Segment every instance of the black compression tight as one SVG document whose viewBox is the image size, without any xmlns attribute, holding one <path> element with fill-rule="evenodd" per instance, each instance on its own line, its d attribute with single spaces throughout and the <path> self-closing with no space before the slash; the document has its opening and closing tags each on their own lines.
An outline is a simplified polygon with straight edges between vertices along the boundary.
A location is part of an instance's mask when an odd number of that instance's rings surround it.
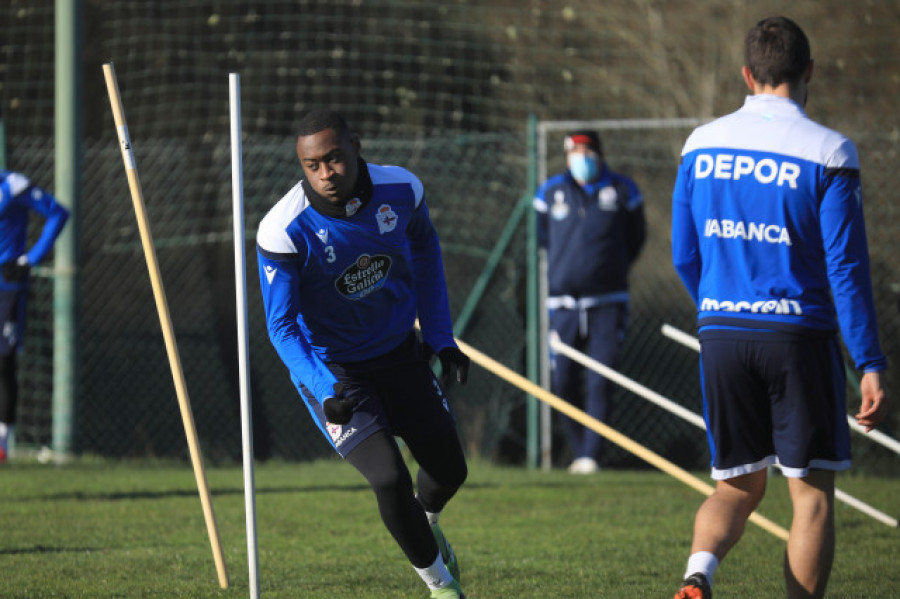
<svg viewBox="0 0 900 599">
<path fill-rule="evenodd" d="M 425 515 L 423 505 L 414 495 L 411 477 L 395 440 L 384 431 L 379 431 L 366 439 L 345 458 L 360 471 L 372 487 L 375 494 L 382 520 L 414 567 L 423 568 L 431 565 L 439 553 Z M 409 445 L 421 467 L 418 479 L 420 498 L 430 511 L 440 511 L 466 478 L 465 462 L 455 433 L 449 448 L 446 440 L 439 442 L 434 439 L 427 443 Z M 423 473 L 427 467 L 431 473 Z"/>
<path fill-rule="evenodd" d="M 17 387 L 16 368 L 16 351 L 12 350 L 9 354 L 0 357 L 0 422 L 8 424 L 14 424 L 16 417 L 17 395 L 18 391 Z"/>
</svg>

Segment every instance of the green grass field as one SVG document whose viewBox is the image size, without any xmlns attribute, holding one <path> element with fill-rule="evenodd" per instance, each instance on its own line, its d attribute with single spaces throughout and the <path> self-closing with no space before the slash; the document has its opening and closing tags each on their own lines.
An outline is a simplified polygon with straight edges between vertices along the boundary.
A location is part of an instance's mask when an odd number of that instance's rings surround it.
<svg viewBox="0 0 900 599">
<path fill-rule="evenodd" d="M 188 464 L 81 461 L 65 467 L 14 462 L 0 469 L 0 597 L 248 597 L 243 478 L 240 466 L 207 470 L 231 585 L 220 590 L 192 471 Z M 458 555 L 468 598 L 671 597 L 682 574 L 689 548 L 693 514 L 704 496 L 657 471 L 607 471 L 587 477 L 472 464 L 468 483 L 445 511 L 441 522 Z M 380 522 L 373 497 L 360 476 L 348 465 L 335 459 L 308 464 L 270 463 L 256 467 L 260 586 L 264 597 L 317 598 L 423 598 L 429 595 Z M 837 513 L 838 547 L 829 597 L 900 597 L 900 530 L 889 528 L 838 502 Z M 716 578 L 716 597 L 784 597 L 781 569 L 783 542 L 750 523 L 742 541 L 719 569 Z M 900 480 L 843 476 L 837 481 L 841 489 L 897 517 L 900 508 Z M 760 512 L 787 528 L 790 510 L 784 479 L 774 477 Z"/>
</svg>

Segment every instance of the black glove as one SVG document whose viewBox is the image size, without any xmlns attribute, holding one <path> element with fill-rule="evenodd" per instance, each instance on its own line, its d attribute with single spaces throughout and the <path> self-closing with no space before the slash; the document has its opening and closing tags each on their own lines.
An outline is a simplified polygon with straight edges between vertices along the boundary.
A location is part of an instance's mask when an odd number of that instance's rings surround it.
<svg viewBox="0 0 900 599">
<path fill-rule="evenodd" d="M 340 383 L 334 383 L 334 390 L 335 396 L 327 398 L 323 403 L 323 410 L 328 422 L 335 424 L 342 425 L 346 424 L 351 420 L 356 402 L 351 399 L 342 398 L 343 390 L 343 385 Z"/>
<path fill-rule="evenodd" d="M 5 263 L 0 266 L 0 273 L 2 273 L 3 280 L 7 282 L 23 282 L 27 280 L 30 272 L 30 265 L 26 263 L 20 264 L 14 260 Z"/>
<path fill-rule="evenodd" d="M 442 349 L 437 353 L 441 364 L 441 380 L 442 384 L 447 385 L 451 379 L 451 369 L 455 366 L 456 372 L 456 380 L 462 384 L 466 384 L 470 362 L 470 359 L 459 349 L 451 346 Z"/>
</svg>

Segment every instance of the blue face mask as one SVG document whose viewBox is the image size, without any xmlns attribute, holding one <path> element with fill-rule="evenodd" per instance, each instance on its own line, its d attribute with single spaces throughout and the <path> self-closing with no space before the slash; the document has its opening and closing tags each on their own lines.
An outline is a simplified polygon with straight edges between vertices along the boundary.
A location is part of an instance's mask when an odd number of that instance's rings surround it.
<svg viewBox="0 0 900 599">
<path fill-rule="evenodd" d="M 596 157 L 581 153 L 572 153 L 568 158 L 568 163 L 569 169 L 572 175 L 577 181 L 586 182 L 592 181 L 599 174 L 599 162 Z"/>
</svg>

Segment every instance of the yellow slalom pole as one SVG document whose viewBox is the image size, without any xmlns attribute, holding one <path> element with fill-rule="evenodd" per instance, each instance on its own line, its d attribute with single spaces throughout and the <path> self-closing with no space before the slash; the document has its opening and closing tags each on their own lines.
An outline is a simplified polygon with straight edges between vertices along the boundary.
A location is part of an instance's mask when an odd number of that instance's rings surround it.
<svg viewBox="0 0 900 599">
<path fill-rule="evenodd" d="M 475 363 L 531 395 L 546 403 L 555 409 L 596 432 L 607 439 L 692 488 L 708 496 L 714 492 L 713 487 L 614 429 L 576 408 L 566 401 L 551 393 L 466 343 L 457 339 L 456 341 L 462 351 Z M 750 515 L 749 520 L 783 541 L 788 540 L 788 531 L 756 512 Z"/>
<path fill-rule="evenodd" d="M 118 136 L 143 248 L 150 275 L 152 287 L 172 373 L 199 493 L 219 581 L 221 588 L 228 588 L 229 582 L 217 526 L 199 444 L 172 324 L 146 210 L 117 81 L 112 62 L 102 65 Z"/>
</svg>

